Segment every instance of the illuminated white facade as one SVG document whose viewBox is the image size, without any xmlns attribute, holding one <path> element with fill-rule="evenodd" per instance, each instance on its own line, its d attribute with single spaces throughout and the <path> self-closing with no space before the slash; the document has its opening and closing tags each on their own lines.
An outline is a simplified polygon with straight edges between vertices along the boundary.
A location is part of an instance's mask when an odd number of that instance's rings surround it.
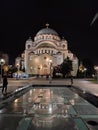
<svg viewBox="0 0 98 130">
<path fill-rule="evenodd" d="M 68 50 L 68 44 L 66 40 L 65 39 L 61 39 L 57 32 L 56 31 L 52 29 L 47 27 L 42 29 L 38 32 L 34 38 L 34 41 L 30 38 L 26 41 L 25 46 L 25 50 L 23 56 L 24 54 L 24 64 L 26 72 L 26 73 L 36 75 L 45 75 L 50 74 L 50 61 L 52 61 L 52 66 L 60 65 L 63 61 L 64 59 L 68 57 L 72 60 L 74 69 L 72 73 L 75 76 L 77 74 L 78 64 L 78 60 L 76 56 L 75 58 L 72 52 Z"/>
</svg>

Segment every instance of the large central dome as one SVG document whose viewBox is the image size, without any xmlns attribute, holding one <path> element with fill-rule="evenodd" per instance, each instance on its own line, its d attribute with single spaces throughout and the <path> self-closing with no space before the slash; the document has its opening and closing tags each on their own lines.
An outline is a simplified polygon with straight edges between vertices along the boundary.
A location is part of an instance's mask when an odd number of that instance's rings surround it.
<svg viewBox="0 0 98 130">
<path fill-rule="evenodd" d="M 50 28 L 44 28 L 40 30 L 36 35 L 48 34 L 57 35 L 58 37 L 58 33 L 54 30 Z"/>
</svg>

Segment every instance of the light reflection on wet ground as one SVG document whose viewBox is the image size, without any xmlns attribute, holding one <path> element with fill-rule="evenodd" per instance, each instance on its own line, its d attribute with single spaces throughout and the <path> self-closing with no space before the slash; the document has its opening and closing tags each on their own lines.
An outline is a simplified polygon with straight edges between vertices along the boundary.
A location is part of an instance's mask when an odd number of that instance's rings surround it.
<svg viewBox="0 0 98 130">
<path fill-rule="evenodd" d="M 62 130 L 88 130 L 88 127 L 94 127 L 95 130 L 97 130 L 98 128 L 98 126 L 91 126 L 87 124 L 87 121 L 92 120 L 98 121 L 98 109 L 79 96 L 77 93 L 71 91 L 70 88 L 64 87 L 56 87 L 48 88 L 43 87 L 45 88 L 34 88 L 30 90 L 19 98 L 15 99 L 14 102 L 8 104 L 5 108 L 1 109 L 0 110 L 0 130 L 2 129 L 3 130 L 7 129 L 8 130 L 15 130 L 13 129 L 20 130 L 41 130 L 39 129 L 46 130 L 57 130 L 55 129 Z M 10 124 L 13 122 L 13 125 Z M 82 125 L 82 127 L 79 126 Z"/>
</svg>

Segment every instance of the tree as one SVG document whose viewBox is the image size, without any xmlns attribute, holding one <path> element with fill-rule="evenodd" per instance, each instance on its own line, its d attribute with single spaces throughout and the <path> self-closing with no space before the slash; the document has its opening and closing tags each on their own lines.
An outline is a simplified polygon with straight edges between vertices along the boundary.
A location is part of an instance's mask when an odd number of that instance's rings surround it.
<svg viewBox="0 0 98 130">
<path fill-rule="evenodd" d="M 88 68 L 87 69 L 86 73 L 87 77 L 92 77 L 92 74 L 94 74 L 94 65 L 92 61 L 90 59 L 86 58 L 84 60 L 83 58 L 83 62 L 82 60 L 84 66 L 86 67 L 84 68 Z"/>
<path fill-rule="evenodd" d="M 61 65 L 61 72 L 63 76 L 64 79 L 67 74 L 67 76 L 71 73 L 72 69 L 72 62 L 69 58 L 68 56 L 66 59 L 64 59 L 63 63 Z"/>
</svg>

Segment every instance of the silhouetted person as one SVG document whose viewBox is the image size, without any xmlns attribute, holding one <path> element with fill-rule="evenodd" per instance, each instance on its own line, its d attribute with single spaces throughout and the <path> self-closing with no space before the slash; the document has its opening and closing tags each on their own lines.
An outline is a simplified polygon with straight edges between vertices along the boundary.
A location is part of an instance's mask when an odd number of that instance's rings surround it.
<svg viewBox="0 0 98 130">
<path fill-rule="evenodd" d="M 73 84 L 73 76 L 71 76 L 71 87 Z"/>
<path fill-rule="evenodd" d="M 4 91 L 6 95 L 7 92 L 7 88 L 8 82 L 7 77 L 8 76 L 4 75 L 3 80 L 2 92 L 4 95 Z"/>
</svg>

